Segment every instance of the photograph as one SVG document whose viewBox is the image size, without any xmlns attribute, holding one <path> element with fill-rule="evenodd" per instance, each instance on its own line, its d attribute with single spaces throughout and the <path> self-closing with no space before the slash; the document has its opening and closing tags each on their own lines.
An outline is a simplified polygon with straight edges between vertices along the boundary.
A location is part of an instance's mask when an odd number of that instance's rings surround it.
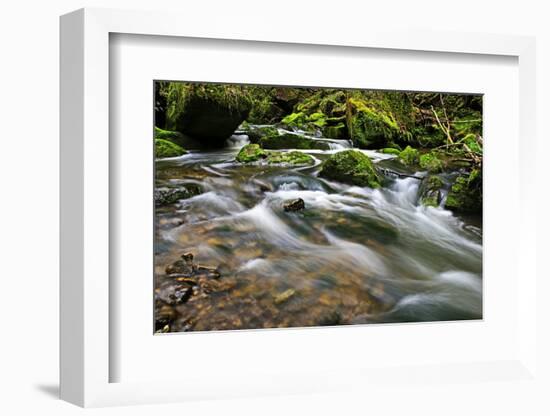
<svg viewBox="0 0 550 416">
<path fill-rule="evenodd" d="M 483 95 L 477 94 L 424 91 L 399 91 L 293 86 L 234 84 L 154 80 L 154 90 L 151 162 L 154 166 L 154 334 L 186 332 L 473 320 L 483 320 L 482 240 L 483 184 Z"/>
</svg>

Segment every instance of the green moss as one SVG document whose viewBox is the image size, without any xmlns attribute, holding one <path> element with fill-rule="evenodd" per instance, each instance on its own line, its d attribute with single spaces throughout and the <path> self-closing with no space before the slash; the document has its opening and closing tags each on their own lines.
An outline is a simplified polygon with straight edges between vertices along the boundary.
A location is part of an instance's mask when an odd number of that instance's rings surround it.
<svg viewBox="0 0 550 416">
<path fill-rule="evenodd" d="M 387 143 L 396 139 L 400 134 L 400 128 L 392 113 L 374 105 L 372 102 L 357 94 L 348 100 L 348 105 L 350 109 L 348 117 L 348 122 L 351 138 L 356 147 L 365 148 L 377 148 L 386 147 Z"/>
<path fill-rule="evenodd" d="M 309 155 L 302 152 L 296 151 L 292 151 L 290 152 L 268 152 L 267 163 L 270 164 L 279 164 L 302 165 L 314 165 L 314 159 Z"/>
<path fill-rule="evenodd" d="M 236 158 L 237 161 L 241 163 L 246 163 L 264 161 L 269 164 L 301 165 L 314 165 L 314 160 L 310 155 L 297 151 L 288 152 L 268 151 L 264 150 L 257 144 L 250 144 L 243 147 L 239 152 Z"/>
<path fill-rule="evenodd" d="M 445 207 L 453 211 L 469 213 L 474 212 L 480 213 L 482 209 L 482 183 L 481 172 L 475 168 L 467 175 L 461 175 L 457 177 L 450 190 L 447 196 Z"/>
<path fill-rule="evenodd" d="M 265 127 L 249 128 L 246 133 L 248 136 L 251 143 L 258 143 L 262 137 L 270 137 L 279 135 L 278 128 L 271 126 L 263 126 Z"/>
<path fill-rule="evenodd" d="M 158 158 L 176 157 L 187 153 L 183 148 L 176 144 L 170 141 L 156 138 L 155 141 L 155 157 Z"/>
<path fill-rule="evenodd" d="M 444 165 L 435 152 L 431 152 L 420 155 L 419 159 L 419 163 L 421 168 L 429 171 L 434 173 L 441 172 L 443 169 Z"/>
<path fill-rule="evenodd" d="M 418 164 L 419 160 L 419 154 L 418 150 L 411 147 L 412 146 L 407 146 L 401 153 L 400 151 L 399 157 L 402 162 L 407 165 L 410 166 Z"/>
<path fill-rule="evenodd" d="M 320 128 L 322 128 L 326 126 L 327 122 L 327 118 L 324 113 L 319 112 L 318 112 L 311 114 L 307 119 L 307 121 L 311 123 Z"/>
<path fill-rule="evenodd" d="M 260 139 L 259 143 L 263 148 L 268 149 L 280 150 L 281 149 L 315 149 L 328 150 L 329 146 L 327 142 L 312 139 L 301 135 L 288 133 L 274 136 L 265 136 Z"/>
<path fill-rule="evenodd" d="M 434 175 L 430 175 L 422 181 L 419 192 L 420 194 L 419 202 L 425 206 L 439 207 L 442 197 L 441 189 L 444 187 L 444 181 L 439 177 Z"/>
<path fill-rule="evenodd" d="M 237 162 L 246 163 L 258 161 L 267 157 L 267 152 L 261 148 L 258 144 L 248 144 L 241 149 L 236 157 Z"/>
<path fill-rule="evenodd" d="M 181 140 L 184 136 L 182 134 L 176 131 L 170 131 L 161 129 L 155 126 L 154 131 L 154 138 L 159 139 L 175 141 Z"/>
<path fill-rule="evenodd" d="M 380 149 L 379 152 L 385 154 L 389 154 L 399 156 L 401 152 L 399 149 L 393 148 L 382 148 L 384 149 Z"/>
<path fill-rule="evenodd" d="M 334 139 L 343 139 L 345 138 L 347 134 L 347 130 L 346 126 L 344 122 L 339 122 L 335 125 L 329 126 L 325 126 L 323 130 L 323 136 L 327 138 Z"/>
<path fill-rule="evenodd" d="M 301 112 L 296 112 L 298 113 L 292 113 L 282 119 L 281 122 L 286 125 L 292 127 L 300 128 L 306 123 L 307 117 L 305 113 Z"/>
<path fill-rule="evenodd" d="M 376 188 L 380 187 L 381 178 L 368 156 L 356 150 L 346 150 L 333 155 L 323 163 L 322 168 L 319 175 L 324 178 L 334 180 L 359 186 L 367 186 L 372 188 Z"/>
</svg>

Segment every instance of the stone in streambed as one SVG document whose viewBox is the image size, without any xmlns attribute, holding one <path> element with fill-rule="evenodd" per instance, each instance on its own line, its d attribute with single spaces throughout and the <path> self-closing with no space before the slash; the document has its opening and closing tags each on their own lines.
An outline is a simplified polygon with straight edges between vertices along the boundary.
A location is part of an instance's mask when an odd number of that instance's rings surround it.
<svg viewBox="0 0 550 416">
<path fill-rule="evenodd" d="M 346 150 L 333 155 L 323 163 L 319 176 L 326 179 L 333 180 L 358 186 L 367 186 L 373 188 L 377 188 L 381 186 L 381 178 L 375 167 L 369 157 L 361 152 L 356 150 Z"/>
<path fill-rule="evenodd" d="M 306 150 L 311 149 L 328 150 L 330 147 L 327 142 L 313 139 L 302 135 L 291 133 L 285 133 L 274 136 L 265 136 L 260 139 L 259 143 L 262 148 L 275 150 L 288 149 L 299 149 Z"/>
<path fill-rule="evenodd" d="M 286 201 L 283 206 L 285 212 L 294 212 L 299 211 L 305 209 L 305 205 L 304 200 L 300 198 L 288 201 Z"/>
<path fill-rule="evenodd" d="M 464 174 L 457 177 L 448 193 L 445 204 L 445 208 L 456 212 L 467 213 L 482 213 L 482 174 L 480 170 L 474 169 L 467 175 Z"/>
<path fill-rule="evenodd" d="M 268 153 L 257 144 L 248 144 L 243 147 L 239 152 L 236 157 L 236 161 L 243 163 L 257 162 L 258 161 L 267 158 Z"/>
<path fill-rule="evenodd" d="M 296 291 L 293 289 L 288 289 L 283 292 L 279 294 L 274 297 L 274 303 L 277 305 L 281 304 L 287 301 L 292 297 L 295 295 Z"/>
<path fill-rule="evenodd" d="M 177 188 L 159 188 L 155 189 L 154 196 L 156 206 L 163 206 L 173 204 L 180 200 L 190 198 L 199 194 L 203 191 L 200 186 L 193 184 L 185 184 L 187 185 L 182 185 Z"/>
</svg>

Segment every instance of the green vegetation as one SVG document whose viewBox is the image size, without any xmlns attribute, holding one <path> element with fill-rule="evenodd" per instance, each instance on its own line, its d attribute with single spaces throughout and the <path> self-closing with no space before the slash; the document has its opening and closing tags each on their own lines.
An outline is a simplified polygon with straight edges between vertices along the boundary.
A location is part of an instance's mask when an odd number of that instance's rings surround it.
<svg viewBox="0 0 550 416">
<path fill-rule="evenodd" d="M 419 160 L 419 164 L 421 168 L 429 171 L 435 173 L 443 171 L 444 164 L 435 151 L 420 155 Z"/>
<path fill-rule="evenodd" d="M 328 143 L 311 139 L 301 135 L 289 133 L 285 133 L 279 135 L 265 136 L 260 139 L 259 144 L 266 149 L 316 149 L 325 150 L 329 149 Z"/>
<path fill-rule="evenodd" d="M 328 179 L 360 186 L 367 186 L 373 188 L 377 188 L 381 186 L 381 178 L 369 157 L 357 150 L 346 150 L 333 155 L 323 163 L 319 176 Z"/>
<path fill-rule="evenodd" d="M 155 157 L 158 158 L 176 157 L 187 153 L 182 147 L 170 141 L 156 138 L 155 141 Z"/>
<path fill-rule="evenodd" d="M 298 151 L 284 152 L 268 151 L 263 149 L 257 144 L 248 144 L 241 149 L 236 157 L 236 161 L 243 163 L 247 163 L 264 161 L 269 164 L 307 165 L 311 165 L 314 163 L 314 159 L 310 156 L 304 153 Z"/>
<path fill-rule="evenodd" d="M 261 148 L 258 144 L 250 144 L 243 147 L 239 152 L 236 157 L 236 161 L 243 163 L 255 162 L 267 157 L 267 152 Z"/>
<path fill-rule="evenodd" d="M 412 146 L 407 146 L 403 151 L 399 153 L 399 157 L 402 162 L 406 165 L 411 166 L 415 165 L 419 163 L 419 154 L 418 150 L 411 147 Z"/>
<path fill-rule="evenodd" d="M 474 169 L 468 174 L 463 174 L 458 176 L 452 186 L 447 196 L 445 207 L 451 210 L 464 213 L 481 212 L 482 206 L 482 175 L 480 170 Z"/>
</svg>

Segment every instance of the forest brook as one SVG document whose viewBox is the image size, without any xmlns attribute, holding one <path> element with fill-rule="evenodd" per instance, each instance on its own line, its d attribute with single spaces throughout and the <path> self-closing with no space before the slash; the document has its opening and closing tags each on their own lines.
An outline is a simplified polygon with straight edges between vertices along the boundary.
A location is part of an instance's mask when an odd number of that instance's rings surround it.
<svg viewBox="0 0 550 416">
<path fill-rule="evenodd" d="M 172 332 L 476 319 L 482 318 L 482 96 L 472 95 L 206 84 L 156 81 L 155 86 L 155 330 L 159 333 Z"/>
</svg>

